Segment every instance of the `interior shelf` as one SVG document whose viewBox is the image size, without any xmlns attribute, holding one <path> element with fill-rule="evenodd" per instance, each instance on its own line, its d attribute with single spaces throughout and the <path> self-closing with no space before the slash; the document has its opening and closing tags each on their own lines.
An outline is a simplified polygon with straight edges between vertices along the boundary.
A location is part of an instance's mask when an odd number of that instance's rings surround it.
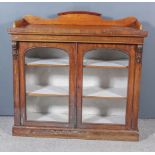
<svg viewBox="0 0 155 155">
<path fill-rule="evenodd" d="M 90 98 L 126 98 L 126 92 L 125 90 L 127 89 L 123 88 L 107 88 L 103 89 L 105 88 L 95 87 L 87 87 L 89 88 L 84 88 L 83 93 L 83 97 Z"/>
<path fill-rule="evenodd" d="M 105 116 L 89 115 L 84 115 L 83 118 L 83 122 L 86 123 L 101 123 L 105 122 L 103 123 L 120 124 L 124 124 L 125 122 L 124 116 L 119 116 L 115 115 L 111 116 Z M 29 112 L 29 120 L 42 121 L 56 121 L 61 120 L 61 122 L 66 122 L 67 120 L 68 115 L 64 113 L 55 113 L 53 114 L 49 113 L 45 114 L 40 112 Z"/>
<path fill-rule="evenodd" d="M 105 60 L 89 59 L 84 59 L 84 64 L 82 65 L 86 68 L 96 68 L 100 67 L 104 68 L 102 67 L 109 68 L 128 68 L 128 61 L 127 59 L 113 60 L 103 61 Z M 45 66 L 45 67 L 52 66 L 69 66 L 69 59 L 65 58 L 56 58 L 48 59 L 32 58 L 26 58 L 26 65 L 29 66 L 36 67 L 34 66 L 38 67 Z"/>
<path fill-rule="evenodd" d="M 28 116 L 28 120 L 43 121 L 55 121 L 64 122 L 68 122 L 68 114 L 64 113 L 52 113 L 54 114 L 50 113 L 48 113 L 44 114 L 46 113 L 36 112 L 29 112 Z"/>
<path fill-rule="evenodd" d="M 53 59 L 55 58 L 50 59 L 46 59 L 34 58 L 26 58 L 26 65 L 29 66 L 35 66 L 33 67 L 37 66 L 35 67 L 48 66 L 46 67 L 51 66 L 69 66 L 69 60 L 66 58 L 57 58 Z"/>
<path fill-rule="evenodd" d="M 127 59 L 113 60 L 101 60 L 97 59 L 99 60 L 95 59 L 85 59 L 84 62 L 84 67 L 87 68 L 96 68 L 100 67 L 111 68 L 128 68 L 128 61 Z"/>
<path fill-rule="evenodd" d="M 105 123 L 110 124 L 108 123 L 113 124 L 125 124 L 125 117 L 120 115 L 121 116 L 117 115 L 105 116 L 94 115 L 88 114 L 87 115 L 83 115 L 83 117 L 82 121 L 85 123 L 101 123 L 99 124 Z"/>
<path fill-rule="evenodd" d="M 125 88 L 108 88 L 104 89 L 99 87 L 86 87 L 88 88 L 84 88 L 83 93 L 83 97 L 86 98 L 126 98 L 126 93 Z M 36 87 L 27 91 L 27 95 L 32 96 L 68 96 L 68 87 L 48 86 L 44 86 L 46 87 Z"/>
<path fill-rule="evenodd" d="M 27 95 L 32 96 L 68 96 L 68 87 L 49 86 L 43 86 L 45 87 L 37 86 L 33 86 L 35 87 L 31 88 L 27 91 Z"/>
</svg>

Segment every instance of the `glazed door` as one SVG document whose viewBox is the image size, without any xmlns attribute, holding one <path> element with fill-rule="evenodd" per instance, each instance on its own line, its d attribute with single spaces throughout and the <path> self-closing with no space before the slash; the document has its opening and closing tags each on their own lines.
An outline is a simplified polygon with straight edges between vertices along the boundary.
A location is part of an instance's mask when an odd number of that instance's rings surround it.
<svg viewBox="0 0 155 155">
<path fill-rule="evenodd" d="M 75 99 L 76 83 L 75 79 L 76 61 L 75 57 L 76 57 L 75 45 L 68 43 L 41 43 L 21 42 L 19 45 L 19 55 L 20 77 L 20 93 L 21 99 L 20 97 L 21 109 L 21 125 L 38 126 L 42 126 L 65 127 L 73 127 L 76 125 L 75 118 L 76 117 L 75 110 Z"/>
<path fill-rule="evenodd" d="M 134 69 L 135 57 L 134 46 L 126 45 L 99 44 L 78 44 L 78 78 L 77 87 L 78 87 L 77 94 L 77 126 L 80 128 L 86 128 L 109 129 L 127 129 L 131 128 L 132 114 L 132 101 L 133 97 L 134 75 Z"/>
</svg>

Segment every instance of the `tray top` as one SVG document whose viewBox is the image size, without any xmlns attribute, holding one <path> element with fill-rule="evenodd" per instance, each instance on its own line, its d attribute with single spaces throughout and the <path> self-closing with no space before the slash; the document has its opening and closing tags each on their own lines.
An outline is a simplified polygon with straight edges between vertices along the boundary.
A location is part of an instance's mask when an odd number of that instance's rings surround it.
<svg viewBox="0 0 155 155">
<path fill-rule="evenodd" d="M 55 34 L 62 35 L 66 34 L 71 35 L 71 34 L 76 35 L 76 34 L 80 35 L 95 35 L 95 34 L 99 35 L 103 35 L 132 36 L 137 36 L 139 35 L 143 37 L 147 36 L 147 32 L 143 31 L 142 30 L 142 26 L 140 22 L 134 17 L 133 16 L 115 20 L 109 19 L 105 19 L 101 17 L 101 14 L 95 12 L 77 11 L 71 11 L 69 12 L 64 12 L 58 13 L 58 16 L 54 18 L 42 18 L 37 16 L 27 15 L 21 19 L 14 22 L 13 26 L 10 30 L 9 28 L 9 33 L 15 34 L 17 33 L 24 34 L 28 33 L 37 34 Z"/>
</svg>

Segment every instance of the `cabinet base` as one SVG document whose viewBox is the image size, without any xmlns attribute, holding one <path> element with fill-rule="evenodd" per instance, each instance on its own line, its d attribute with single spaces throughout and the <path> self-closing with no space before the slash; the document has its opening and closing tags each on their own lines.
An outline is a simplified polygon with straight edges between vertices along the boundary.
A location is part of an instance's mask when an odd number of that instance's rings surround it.
<svg viewBox="0 0 155 155">
<path fill-rule="evenodd" d="M 51 138 L 49 137 L 56 138 L 68 138 L 83 139 L 102 140 L 113 140 L 134 141 L 138 141 L 139 139 L 139 135 L 138 131 L 128 130 L 106 130 L 80 129 L 72 129 L 68 128 L 64 129 L 60 128 L 56 128 L 40 127 L 14 126 L 12 130 L 12 131 L 13 136 L 17 136 L 36 137 L 46 137 Z"/>
</svg>

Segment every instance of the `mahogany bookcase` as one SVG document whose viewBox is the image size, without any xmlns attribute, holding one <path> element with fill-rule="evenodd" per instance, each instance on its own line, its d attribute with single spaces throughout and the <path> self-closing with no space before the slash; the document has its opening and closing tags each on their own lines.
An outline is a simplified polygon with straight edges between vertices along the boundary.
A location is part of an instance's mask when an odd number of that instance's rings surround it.
<svg viewBox="0 0 155 155">
<path fill-rule="evenodd" d="M 134 141 L 139 139 L 138 126 L 138 100 L 140 88 L 140 78 L 142 62 L 142 50 L 144 39 L 147 35 L 147 32 L 142 30 L 141 23 L 134 17 L 129 17 L 117 20 L 103 19 L 100 13 L 75 11 L 59 13 L 57 17 L 52 19 L 47 19 L 30 15 L 26 16 L 19 20 L 15 21 L 13 27 L 8 30 L 12 37 L 13 61 L 14 95 L 14 118 L 13 135 L 20 136 L 76 138 L 87 139 L 129 140 Z"/>
</svg>

